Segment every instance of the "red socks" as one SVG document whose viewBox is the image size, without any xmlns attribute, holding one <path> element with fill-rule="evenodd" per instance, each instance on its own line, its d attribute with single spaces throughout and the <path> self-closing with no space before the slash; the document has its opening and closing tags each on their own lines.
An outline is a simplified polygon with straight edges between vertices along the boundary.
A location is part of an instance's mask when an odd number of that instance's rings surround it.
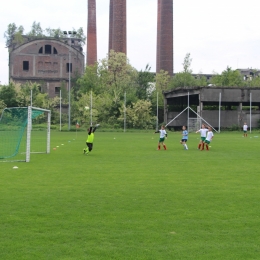
<svg viewBox="0 0 260 260">
<path fill-rule="evenodd" d="M 163 145 L 165 151 L 166 149 L 167 151 L 167 149 L 166 145 Z M 160 144 L 159 146 L 158 144 L 158 150 L 162 149 L 161 148 Z"/>
</svg>

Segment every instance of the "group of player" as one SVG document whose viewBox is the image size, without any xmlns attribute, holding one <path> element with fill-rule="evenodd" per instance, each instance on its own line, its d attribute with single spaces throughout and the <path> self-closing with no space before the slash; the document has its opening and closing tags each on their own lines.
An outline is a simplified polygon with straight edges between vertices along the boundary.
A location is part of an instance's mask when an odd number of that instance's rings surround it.
<svg viewBox="0 0 260 260">
<path fill-rule="evenodd" d="M 214 136 L 213 132 L 212 131 L 212 127 L 202 124 L 200 129 L 196 131 L 196 133 L 200 133 L 200 141 L 198 145 L 198 149 L 201 151 L 205 149 L 205 145 L 206 146 L 206 150 L 209 151 L 209 145 L 212 140 Z M 83 149 L 83 154 L 87 154 L 92 151 L 93 148 L 94 134 L 95 131 L 99 125 L 98 123 L 93 129 L 92 125 L 88 130 L 88 134 L 86 142 L 87 147 Z M 167 150 L 166 144 L 164 142 L 166 138 L 167 140 L 167 133 L 165 129 L 164 125 L 162 125 L 160 130 L 153 132 L 156 133 L 160 133 L 157 150 L 161 150 L 161 145 L 163 146 L 164 150 Z M 182 126 L 182 139 L 180 140 L 180 144 L 182 144 L 185 150 L 188 150 L 187 142 L 188 140 L 188 132 L 186 126 Z M 244 137 L 247 137 L 247 130 L 248 126 L 245 122 L 243 126 Z"/>
<path fill-rule="evenodd" d="M 198 149 L 202 151 L 205 147 L 206 145 L 206 150 L 209 151 L 209 145 L 212 140 L 214 136 L 212 129 L 210 126 L 206 126 L 205 124 L 202 124 L 201 129 L 197 130 L 196 133 L 200 133 L 201 136 L 200 141 L 198 145 Z M 162 145 L 165 151 L 167 148 L 164 142 L 167 137 L 167 133 L 165 129 L 164 125 L 162 125 L 160 130 L 154 132 L 156 133 L 160 133 L 157 150 L 160 150 Z M 182 129 L 182 139 L 180 140 L 180 144 L 182 144 L 185 150 L 188 150 L 187 142 L 188 140 L 188 132 L 186 126 L 183 126 Z"/>
</svg>

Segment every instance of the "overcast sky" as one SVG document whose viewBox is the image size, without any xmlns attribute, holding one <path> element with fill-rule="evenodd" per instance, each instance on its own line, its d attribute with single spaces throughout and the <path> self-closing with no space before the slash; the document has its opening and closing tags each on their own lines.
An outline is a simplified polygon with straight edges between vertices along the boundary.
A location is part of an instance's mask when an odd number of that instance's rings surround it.
<svg viewBox="0 0 260 260">
<path fill-rule="evenodd" d="M 228 66 L 234 68 L 260 68 L 260 0 L 178 0 L 174 0 L 174 72 L 181 72 L 183 60 L 187 53 L 191 54 L 192 62 L 191 67 L 194 73 L 221 73 Z M 14 23 L 18 26 L 22 25 L 25 29 L 25 33 L 29 32 L 34 21 L 40 22 L 42 28 L 59 28 L 63 30 L 77 29 L 82 26 L 86 34 L 87 20 L 87 0 L 46 0 L 42 1 L 28 0 L 14 0 L 10 1 L 1 1 L 0 18 L 0 81 L 2 85 L 8 83 L 8 52 L 5 46 L 5 40 L 3 36 L 9 23 Z M 157 15 L 157 0 L 127 0 L 127 49 L 128 57 L 132 66 L 139 70 L 144 69 L 148 62 L 152 71 L 156 71 L 156 37 Z M 106 57 L 108 46 L 109 0 L 96 0 L 97 8 L 97 24 L 98 60 Z"/>
</svg>

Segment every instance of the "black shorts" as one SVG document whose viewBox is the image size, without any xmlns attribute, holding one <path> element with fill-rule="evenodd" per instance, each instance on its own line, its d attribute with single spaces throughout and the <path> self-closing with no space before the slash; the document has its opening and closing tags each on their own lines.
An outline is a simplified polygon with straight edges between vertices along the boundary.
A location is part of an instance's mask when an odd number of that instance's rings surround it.
<svg viewBox="0 0 260 260">
<path fill-rule="evenodd" d="M 189 140 L 185 139 L 181 139 L 181 142 L 185 142 L 185 143 Z"/>
<path fill-rule="evenodd" d="M 86 141 L 86 144 L 89 149 L 90 152 L 93 148 L 93 143 L 87 143 Z"/>
</svg>

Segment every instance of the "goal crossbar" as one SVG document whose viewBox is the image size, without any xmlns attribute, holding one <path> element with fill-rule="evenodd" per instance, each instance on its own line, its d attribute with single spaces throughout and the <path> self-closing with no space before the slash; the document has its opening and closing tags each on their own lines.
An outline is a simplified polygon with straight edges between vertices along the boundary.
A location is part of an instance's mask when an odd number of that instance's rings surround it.
<svg viewBox="0 0 260 260">
<path fill-rule="evenodd" d="M 181 112 L 166 124 L 165 127 L 166 127 L 171 123 L 183 113 L 188 109 L 189 109 L 194 113 L 209 126 L 216 132 L 219 133 L 219 131 L 218 131 L 210 124 L 197 113 L 190 107 L 189 106 L 187 107 Z"/>
</svg>

